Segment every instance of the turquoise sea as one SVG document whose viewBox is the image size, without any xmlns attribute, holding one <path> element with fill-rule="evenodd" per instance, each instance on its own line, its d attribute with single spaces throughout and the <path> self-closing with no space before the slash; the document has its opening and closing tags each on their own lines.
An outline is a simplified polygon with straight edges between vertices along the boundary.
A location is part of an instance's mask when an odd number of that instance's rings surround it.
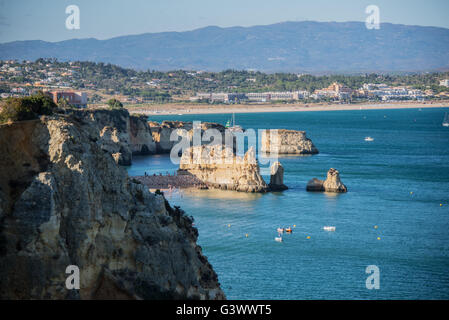
<svg viewBox="0 0 449 320">
<path fill-rule="evenodd" d="M 320 151 L 319 156 L 290 156 L 279 159 L 285 169 L 284 181 L 290 189 L 282 193 L 254 194 L 211 190 L 166 194 L 172 205 L 178 205 L 195 218 L 195 224 L 199 231 L 199 243 L 218 275 L 228 299 L 449 299 L 449 129 L 441 125 L 445 112 L 449 112 L 449 108 L 426 109 L 372 110 L 282 113 L 236 114 L 236 122 L 246 128 L 262 129 L 277 128 L 304 130 Z M 348 193 L 335 195 L 305 192 L 307 181 L 314 177 L 323 179 L 330 167 L 339 169 L 342 181 L 348 188 Z M 134 164 L 128 169 L 130 175 L 173 172 L 178 168 L 171 163 L 168 156 L 134 157 Z M 171 120 L 220 122 L 224 125 L 231 115 L 214 115 L 151 116 L 154 121 Z M 364 272 L 368 265 L 377 265 L 380 271 L 380 290 L 368 290 L 364 284 L 369 275 Z M 277 226 L 295 226 L 293 234 L 284 236 L 284 243 L 274 242 Z M 336 226 L 336 232 L 325 232 L 322 226 Z M 363 141 L 367 135 L 375 138 L 373 142 Z"/>
</svg>

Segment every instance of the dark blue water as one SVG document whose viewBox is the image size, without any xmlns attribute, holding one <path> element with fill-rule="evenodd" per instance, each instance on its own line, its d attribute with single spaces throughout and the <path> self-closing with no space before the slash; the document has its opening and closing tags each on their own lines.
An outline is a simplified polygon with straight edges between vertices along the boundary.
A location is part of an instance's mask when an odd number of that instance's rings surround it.
<svg viewBox="0 0 449 320">
<path fill-rule="evenodd" d="M 290 189 L 282 193 L 249 194 L 226 191 L 192 191 L 168 195 L 172 204 L 179 205 L 194 217 L 200 235 L 199 242 L 218 275 L 227 297 L 233 299 L 449 299 L 449 128 L 442 127 L 443 116 L 449 109 L 430 109 L 386 110 L 245 114 L 236 115 L 237 123 L 246 128 L 279 128 L 305 130 L 320 151 L 319 155 L 303 157 L 291 156 L 279 159 L 285 168 L 285 183 Z M 350 192 L 343 194 L 307 193 L 305 189 L 307 181 L 314 177 L 323 179 L 330 167 L 337 168 Z M 136 158 L 129 174 L 173 172 L 176 168 L 166 156 Z M 195 120 L 225 123 L 229 115 L 188 115 L 182 116 L 153 116 L 151 120 Z M 367 290 L 365 284 L 367 276 L 365 269 L 368 265 L 377 265 L 380 270 L 380 290 Z M 284 236 L 284 243 L 274 242 L 277 226 L 295 226 L 293 234 Z M 322 226 L 336 226 L 336 232 L 325 232 Z M 374 137 L 374 142 L 363 141 L 366 136 Z"/>
</svg>

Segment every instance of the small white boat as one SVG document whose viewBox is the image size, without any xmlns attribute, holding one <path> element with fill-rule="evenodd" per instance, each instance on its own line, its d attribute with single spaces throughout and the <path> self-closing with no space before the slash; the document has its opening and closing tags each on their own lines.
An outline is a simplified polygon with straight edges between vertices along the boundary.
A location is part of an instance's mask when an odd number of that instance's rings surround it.
<svg viewBox="0 0 449 320">
<path fill-rule="evenodd" d="M 445 127 L 449 127 L 449 115 L 446 111 L 445 115 L 442 125 L 443 126 Z"/>
<path fill-rule="evenodd" d="M 226 129 L 233 133 L 243 133 L 244 131 L 242 127 L 238 125 L 236 125 L 235 120 L 235 113 L 233 113 L 232 118 L 232 127 L 231 125 L 231 121 L 228 120 L 225 127 L 226 127 Z"/>
<path fill-rule="evenodd" d="M 278 236 L 280 237 L 275 237 L 275 239 L 273 239 L 277 242 L 282 242 L 283 241 L 282 236 Z"/>
<path fill-rule="evenodd" d="M 337 229 L 336 228 L 335 226 L 324 226 L 323 229 L 324 230 L 326 231 L 333 232 Z"/>
<path fill-rule="evenodd" d="M 365 139 L 364 140 L 368 142 L 370 142 L 374 141 L 374 138 L 370 137 L 365 137 Z"/>
<path fill-rule="evenodd" d="M 284 232 L 284 228 L 277 228 L 278 235 L 279 234 L 285 233 Z"/>
</svg>

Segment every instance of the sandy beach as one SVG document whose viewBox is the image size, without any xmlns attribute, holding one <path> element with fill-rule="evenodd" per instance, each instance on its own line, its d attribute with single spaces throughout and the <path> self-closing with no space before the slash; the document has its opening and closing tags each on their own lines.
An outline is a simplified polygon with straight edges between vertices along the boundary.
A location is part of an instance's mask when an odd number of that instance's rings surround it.
<svg viewBox="0 0 449 320">
<path fill-rule="evenodd" d="M 167 190 L 171 191 L 173 189 L 186 189 L 190 188 L 201 189 L 207 189 L 207 185 L 200 180 L 194 176 L 189 174 L 165 175 L 157 175 L 153 175 L 135 176 L 132 178 L 147 186 L 151 190 Z"/>
<path fill-rule="evenodd" d="M 413 101 L 395 102 L 373 103 L 349 104 L 291 104 L 287 105 L 283 104 L 247 104 L 225 105 L 195 104 L 183 104 L 179 103 L 163 104 L 150 104 L 142 106 L 126 106 L 130 113 L 150 115 L 174 115 L 197 114 L 213 114 L 236 113 L 253 113 L 276 112 L 292 112 L 315 111 L 361 110 L 366 109 L 396 109 L 419 108 L 436 108 L 449 107 L 449 100 L 435 102 L 434 101 L 418 102 Z"/>
</svg>

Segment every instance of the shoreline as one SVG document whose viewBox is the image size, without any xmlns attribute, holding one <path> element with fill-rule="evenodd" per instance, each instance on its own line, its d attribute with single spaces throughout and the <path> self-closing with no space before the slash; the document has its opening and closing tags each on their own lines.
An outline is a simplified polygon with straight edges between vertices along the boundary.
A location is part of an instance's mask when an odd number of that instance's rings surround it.
<svg viewBox="0 0 449 320">
<path fill-rule="evenodd" d="M 272 104 L 270 105 L 245 105 L 241 104 L 237 105 L 200 105 L 178 104 L 173 104 L 151 105 L 139 107 L 127 107 L 127 110 L 132 114 L 157 115 L 187 115 L 210 114 L 248 113 L 302 112 L 313 111 L 329 111 L 352 110 L 372 110 L 395 109 L 439 108 L 449 107 L 449 101 L 435 102 L 408 102 L 367 103 L 355 104 L 303 104 L 281 105 Z"/>
</svg>

